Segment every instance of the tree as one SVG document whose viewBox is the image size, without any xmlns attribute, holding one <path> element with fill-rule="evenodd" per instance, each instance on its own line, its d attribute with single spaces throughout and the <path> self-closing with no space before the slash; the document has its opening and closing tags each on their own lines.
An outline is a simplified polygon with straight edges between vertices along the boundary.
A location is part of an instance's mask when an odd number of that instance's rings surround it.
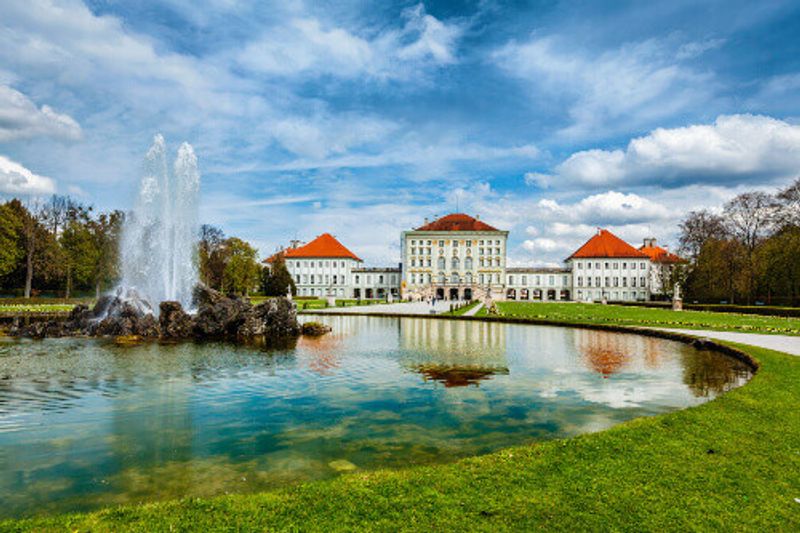
<svg viewBox="0 0 800 533">
<path fill-rule="evenodd" d="M 681 254 L 695 262 L 703 246 L 708 240 L 713 239 L 721 240 L 726 238 L 728 234 L 723 218 L 706 210 L 691 211 L 680 225 L 681 234 L 679 240 L 679 249 Z"/>
<path fill-rule="evenodd" d="M 800 227 L 800 176 L 789 186 L 778 193 L 776 197 L 777 204 L 776 215 L 776 221 L 779 225 L 784 227 L 789 226 Z"/>
<path fill-rule="evenodd" d="M 225 246 L 228 258 L 224 270 L 224 286 L 227 292 L 246 296 L 259 283 L 259 274 L 260 268 L 257 262 L 257 251 L 246 242 L 238 238 L 233 237 L 225 240 Z"/>
<path fill-rule="evenodd" d="M 275 256 L 270 267 L 266 267 L 262 268 L 261 289 L 266 296 L 286 296 L 290 290 L 293 296 L 296 294 L 296 287 L 291 275 L 286 267 L 285 258 L 280 253 Z"/>
<path fill-rule="evenodd" d="M 0 280 L 14 271 L 24 256 L 24 251 L 20 245 L 22 227 L 22 223 L 17 214 L 7 203 L 0 205 Z"/>
<path fill-rule="evenodd" d="M 84 219 L 74 218 L 66 223 L 63 229 L 60 241 L 63 253 L 66 278 L 65 298 L 70 298 L 75 284 L 85 287 L 91 284 L 95 267 L 99 260 L 99 254 L 88 221 Z"/>
<path fill-rule="evenodd" d="M 118 210 L 106 214 L 102 214 L 90 222 L 89 226 L 97 258 L 93 268 L 91 276 L 97 298 L 99 298 L 101 288 L 112 283 L 119 277 L 119 250 L 122 228 L 124 220 L 124 213 Z"/>
<path fill-rule="evenodd" d="M 210 225 L 204 224 L 201 228 L 198 247 L 199 269 L 200 280 L 209 287 L 217 289 L 222 288 L 225 267 L 228 259 L 225 244 L 225 236 L 221 229 L 215 227 Z"/>
<path fill-rule="evenodd" d="M 731 236 L 741 244 L 746 252 L 743 266 L 746 270 L 746 287 L 745 291 L 748 304 L 752 302 L 756 285 L 756 249 L 766 236 L 775 220 L 776 203 L 773 197 L 766 193 L 757 191 L 740 194 L 725 204 L 723 212 L 724 220 Z"/>
</svg>

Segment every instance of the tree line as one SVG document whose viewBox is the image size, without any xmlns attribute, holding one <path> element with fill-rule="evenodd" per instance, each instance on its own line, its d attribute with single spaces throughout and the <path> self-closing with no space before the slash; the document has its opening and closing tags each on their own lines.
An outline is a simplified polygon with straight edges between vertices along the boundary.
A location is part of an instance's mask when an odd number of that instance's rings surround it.
<svg viewBox="0 0 800 533">
<path fill-rule="evenodd" d="M 122 211 L 96 212 L 93 208 L 67 196 L 54 195 L 49 199 L 24 202 L 15 198 L 0 204 L 0 295 L 30 298 L 45 293 L 71 298 L 77 294 L 91 293 L 96 297 L 119 282 L 119 249 L 125 215 Z M 272 295 L 285 295 L 290 290 L 294 293 L 294 285 L 282 259 L 277 260 L 271 269 L 260 266 L 256 249 L 242 239 L 227 236 L 218 228 L 204 224 L 198 237 L 198 269 L 201 281 L 211 287 L 227 293 L 246 295 L 256 292 Z"/>
<path fill-rule="evenodd" d="M 690 212 L 680 225 L 680 251 L 688 261 L 685 271 L 684 286 L 686 299 L 704 302 L 724 302 L 735 304 L 800 305 L 800 177 L 794 183 L 774 194 L 757 191 L 746 192 L 725 203 L 720 212 L 704 210 Z"/>
</svg>

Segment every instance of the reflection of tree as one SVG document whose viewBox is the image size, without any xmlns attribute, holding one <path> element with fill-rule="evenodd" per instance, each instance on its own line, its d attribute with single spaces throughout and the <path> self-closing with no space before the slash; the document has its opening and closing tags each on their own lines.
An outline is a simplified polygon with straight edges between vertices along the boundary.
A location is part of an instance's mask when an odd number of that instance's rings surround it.
<svg viewBox="0 0 800 533">
<path fill-rule="evenodd" d="M 707 397 L 725 392 L 736 386 L 751 375 L 749 368 L 742 363 L 734 359 L 718 353 L 709 351 L 700 351 L 687 349 L 681 353 L 683 368 L 683 381 L 696 397 Z"/>
<path fill-rule="evenodd" d="M 342 340 L 340 337 L 333 334 L 328 334 L 318 337 L 308 337 L 304 336 L 299 339 L 297 345 L 301 350 L 302 357 L 308 357 L 305 363 L 309 369 L 321 375 L 331 375 L 333 371 L 341 366 Z"/>
<path fill-rule="evenodd" d="M 600 374 L 605 378 L 618 372 L 629 363 L 631 358 L 630 354 L 634 352 L 631 337 L 609 332 L 588 330 L 575 331 L 576 347 L 588 368 Z"/>
<path fill-rule="evenodd" d="M 419 365 L 413 369 L 422 375 L 426 381 L 430 379 L 444 384 L 446 388 L 453 387 L 461 387 L 471 385 L 479 386 L 480 381 L 487 380 L 496 374 L 500 374 L 507 375 L 509 372 L 507 368 L 496 368 L 468 366 L 454 366 L 430 364 Z"/>
</svg>

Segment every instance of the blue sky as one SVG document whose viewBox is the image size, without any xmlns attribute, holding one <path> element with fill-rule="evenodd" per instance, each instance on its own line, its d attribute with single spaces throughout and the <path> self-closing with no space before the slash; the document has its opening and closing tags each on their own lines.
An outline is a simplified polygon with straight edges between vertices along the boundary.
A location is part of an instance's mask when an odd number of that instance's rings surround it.
<svg viewBox="0 0 800 533">
<path fill-rule="evenodd" d="M 68 193 L 100 208 L 130 208 L 144 153 L 157 132 L 163 133 L 173 151 L 184 140 L 194 144 L 203 173 L 201 219 L 254 243 L 264 257 L 293 237 L 308 240 L 328 230 L 372 264 L 398 262 L 399 232 L 459 208 L 511 232 L 509 256 L 512 264 L 550 264 L 559 262 L 601 225 L 636 243 L 649 234 L 674 245 L 679 220 L 688 210 L 716 206 L 745 189 L 776 190 L 800 174 L 800 5 L 796 2 L 429 2 L 301 1 L 268 2 L 166 0 L 161 2 L 5 0 L 0 5 L 0 196 Z"/>
</svg>

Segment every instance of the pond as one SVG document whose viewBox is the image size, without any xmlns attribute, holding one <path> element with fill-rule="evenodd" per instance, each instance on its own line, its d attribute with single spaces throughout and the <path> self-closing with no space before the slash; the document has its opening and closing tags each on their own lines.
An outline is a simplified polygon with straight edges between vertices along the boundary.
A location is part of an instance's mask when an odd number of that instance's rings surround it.
<svg viewBox="0 0 800 533">
<path fill-rule="evenodd" d="M 301 338 L 294 347 L 268 351 L 226 344 L 195 344 L 118 346 L 108 339 L 52 339 L 40 341 L 0 340 L 0 517 L 97 509 L 103 506 L 180 497 L 257 491 L 359 470 L 445 462 L 506 447 L 602 430 L 625 420 L 667 412 L 703 403 L 749 379 L 750 368 L 726 356 L 658 338 L 569 328 L 432 319 L 322 316 L 313 318 L 331 325 L 334 332 L 321 338 Z"/>
</svg>

